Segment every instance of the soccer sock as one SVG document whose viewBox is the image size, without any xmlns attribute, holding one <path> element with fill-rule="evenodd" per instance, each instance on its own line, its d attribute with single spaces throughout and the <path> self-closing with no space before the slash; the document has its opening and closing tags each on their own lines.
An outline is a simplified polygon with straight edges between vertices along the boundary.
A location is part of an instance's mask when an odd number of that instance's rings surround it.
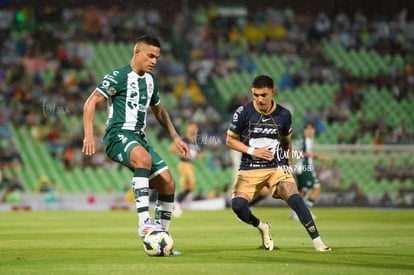
<svg viewBox="0 0 414 275">
<path fill-rule="evenodd" d="M 136 207 L 138 215 L 139 221 L 139 225 L 150 219 L 149 210 L 149 180 L 150 170 L 142 168 L 136 168 L 134 172 L 134 176 L 132 180 L 132 186 L 136 203 Z"/>
<path fill-rule="evenodd" d="M 184 201 L 184 200 L 191 191 L 190 189 L 185 189 L 184 191 L 179 193 L 177 197 L 177 202 L 180 203 L 183 201 Z"/>
<path fill-rule="evenodd" d="M 174 194 L 168 195 L 158 194 L 158 198 L 155 205 L 155 222 L 156 222 L 162 225 L 164 229 L 168 231 L 169 227 L 174 204 Z"/>
<path fill-rule="evenodd" d="M 250 200 L 249 206 L 252 206 L 256 204 L 265 198 L 265 196 L 264 196 L 259 193 L 251 202 Z"/>
<path fill-rule="evenodd" d="M 243 221 L 256 227 L 260 224 L 260 220 L 254 216 L 250 210 L 248 205 L 248 201 L 243 198 L 237 197 L 232 199 L 232 209 L 234 212 L 238 217 L 240 219 Z"/>
<path fill-rule="evenodd" d="M 319 234 L 311 214 L 309 209 L 304 202 L 302 198 L 299 194 L 293 194 L 287 201 L 288 205 L 296 212 L 300 221 L 305 228 L 312 239 L 319 237 Z"/>
</svg>

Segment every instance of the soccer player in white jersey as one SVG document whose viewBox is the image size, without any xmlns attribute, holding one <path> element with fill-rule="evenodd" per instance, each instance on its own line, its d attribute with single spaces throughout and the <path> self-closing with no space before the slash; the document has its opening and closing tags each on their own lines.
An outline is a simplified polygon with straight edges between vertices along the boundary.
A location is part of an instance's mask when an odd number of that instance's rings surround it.
<svg viewBox="0 0 414 275">
<path fill-rule="evenodd" d="M 260 191 L 263 187 L 267 187 L 274 198 L 284 200 L 297 214 L 299 219 L 311 238 L 315 249 L 320 252 L 331 251 L 322 241 L 310 212 L 299 193 L 292 173 L 291 162 L 292 149 L 291 140 L 292 127 L 291 114 L 287 109 L 276 103 L 273 99 L 275 92 L 273 79 L 265 75 L 260 75 L 253 80 L 252 85 L 253 100 L 237 109 L 234 114 L 227 135 L 226 143 L 231 149 L 242 152 L 240 168 L 234 183 L 231 203 L 232 209 L 240 220 L 258 229 L 261 235 L 263 247 L 267 250 L 273 250 L 274 244 L 270 231 L 270 225 L 256 217 L 249 208 L 249 203 Z"/>
<path fill-rule="evenodd" d="M 149 34 L 139 37 L 134 47 L 134 51 L 130 63 L 107 74 L 85 102 L 84 107 L 84 137 L 82 151 L 89 156 L 93 155 L 96 151 L 96 145 L 94 137 L 94 116 L 96 105 L 106 100 L 108 104 L 108 117 L 103 141 L 105 152 L 112 160 L 120 163 L 127 167 L 133 172 L 132 185 L 136 201 L 136 207 L 138 215 L 138 234 L 142 239 L 148 231 L 155 229 L 169 229 L 171 214 L 173 207 L 175 191 L 175 184 L 166 164 L 152 147 L 146 142 L 145 133 L 147 110 L 151 109 L 162 128 L 170 135 L 183 158 L 190 158 L 190 151 L 188 145 L 181 139 L 174 126 L 167 111 L 160 101 L 157 78 L 151 73 L 160 55 L 160 41 Z M 149 187 L 155 188 L 158 192 L 155 210 L 155 217 L 152 221 L 149 212 Z"/>
</svg>

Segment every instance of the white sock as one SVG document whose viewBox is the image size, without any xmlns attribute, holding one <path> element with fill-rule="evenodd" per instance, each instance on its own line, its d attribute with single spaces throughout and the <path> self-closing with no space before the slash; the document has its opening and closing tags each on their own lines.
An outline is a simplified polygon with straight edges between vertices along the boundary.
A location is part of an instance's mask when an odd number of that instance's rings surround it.
<svg viewBox="0 0 414 275">
<path fill-rule="evenodd" d="M 156 202 L 155 211 L 155 222 L 160 223 L 164 229 L 168 231 L 171 219 L 171 215 L 174 207 L 174 194 L 170 195 L 162 195 L 158 194 L 158 198 Z"/>
<path fill-rule="evenodd" d="M 134 194 L 136 203 L 136 207 L 138 215 L 139 220 L 139 224 L 142 224 L 150 220 L 149 209 L 149 181 L 148 177 L 140 177 L 134 176 L 132 180 Z"/>
<path fill-rule="evenodd" d="M 320 236 L 319 236 L 314 239 L 313 240 L 314 243 L 318 243 L 323 241 L 321 240 Z"/>
</svg>

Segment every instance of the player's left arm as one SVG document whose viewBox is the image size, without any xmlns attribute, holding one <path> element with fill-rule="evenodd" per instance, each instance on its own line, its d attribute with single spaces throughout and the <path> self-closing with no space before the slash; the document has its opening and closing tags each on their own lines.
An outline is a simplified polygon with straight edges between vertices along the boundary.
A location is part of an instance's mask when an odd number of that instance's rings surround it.
<svg viewBox="0 0 414 275">
<path fill-rule="evenodd" d="M 288 166 L 291 166 L 292 162 L 292 143 L 291 134 L 290 134 L 286 136 L 282 136 L 280 140 L 281 146 L 283 150 L 288 152 Z"/>
<path fill-rule="evenodd" d="M 187 159 L 190 159 L 191 157 L 190 151 L 188 145 L 181 138 L 178 134 L 174 125 L 167 111 L 164 106 L 160 103 L 155 105 L 151 105 L 151 108 L 157 120 L 164 130 L 168 132 L 170 136 L 173 140 L 177 148 L 181 154 L 181 156 Z"/>
</svg>

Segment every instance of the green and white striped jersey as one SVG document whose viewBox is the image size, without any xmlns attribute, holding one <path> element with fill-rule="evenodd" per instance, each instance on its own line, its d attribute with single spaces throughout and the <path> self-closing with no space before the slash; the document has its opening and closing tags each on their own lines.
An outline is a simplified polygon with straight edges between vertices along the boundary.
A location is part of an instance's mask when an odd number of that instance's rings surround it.
<svg viewBox="0 0 414 275">
<path fill-rule="evenodd" d="M 115 70 L 104 76 L 102 82 L 95 88 L 107 98 L 108 106 L 108 118 L 106 128 L 107 130 L 113 128 L 128 130 L 138 133 L 144 133 L 146 122 L 147 112 L 150 105 L 155 105 L 159 104 L 160 100 L 158 89 L 158 83 L 154 75 L 150 73 L 146 73 L 141 76 L 132 70 L 131 65 L 127 65 Z"/>
<path fill-rule="evenodd" d="M 313 148 L 314 142 L 312 138 L 306 137 L 308 138 L 303 137 L 295 142 L 294 146 L 295 150 L 301 150 L 303 154 L 313 152 Z M 307 158 L 300 159 L 296 165 L 298 167 L 297 171 L 302 171 L 302 169 L 304 169 L 308 171 L 313 169 L 313 157 L 307 157 Z"/>
</svg>

